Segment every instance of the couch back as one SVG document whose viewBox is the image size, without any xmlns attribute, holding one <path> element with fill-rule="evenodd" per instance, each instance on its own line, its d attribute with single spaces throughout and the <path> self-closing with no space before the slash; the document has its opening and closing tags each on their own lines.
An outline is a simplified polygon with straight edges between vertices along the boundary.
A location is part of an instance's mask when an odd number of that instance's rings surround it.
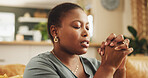
<svg viewBox="0 0 148 78">
<path fill-rule="evenodd" d="M 0 75 L 4 75 L 5 74 L 9 77 L 15 76 L 18 75 L 23 75 L 25 69 L 25 65 L 19 64 L 11 64 L 7 65 L 0 65 Z"/>
<path fill-rule="evenodd" d="M 135 56 L 133 57 L 128 57 L 126 66 L 127 70 L 126 75 L 128 76 L 125 78 L 148 78 L 148 56 Z"/>
</svg>

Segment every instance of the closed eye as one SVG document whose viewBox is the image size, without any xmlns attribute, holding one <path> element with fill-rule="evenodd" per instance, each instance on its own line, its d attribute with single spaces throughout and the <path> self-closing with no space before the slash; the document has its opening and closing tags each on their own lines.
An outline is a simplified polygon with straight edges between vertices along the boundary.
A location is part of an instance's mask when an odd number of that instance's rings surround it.
<svg viewBox="0 0 148 78">
<path fill-rule="evenodd" d="M 88 30 L 89 30 L 89 28 L 85 28 Z"/>
<path fill-rule="evenodd" d="M 80 27 L 73 27 L 76 29 L 80 29 Z"/>
<path fill-rule="evenodd" d="M 89 26 L 86 26 L 86 29 L 89 30 Z"/>
</svg>

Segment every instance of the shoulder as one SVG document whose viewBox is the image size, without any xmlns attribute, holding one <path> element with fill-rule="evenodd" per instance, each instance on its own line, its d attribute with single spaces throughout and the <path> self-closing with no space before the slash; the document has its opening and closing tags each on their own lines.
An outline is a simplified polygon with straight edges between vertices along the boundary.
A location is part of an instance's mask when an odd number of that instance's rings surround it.
<svg viewBox="0 0 148 78">
<path fill-rule="evenodd" d="M 46 64 L 49 68 L 49 65 L 52 66 L 52 58 L 53 60 L 52 55 L 50 52 L 46 52 L 41 54 L 40 54 L 32 58 L 27 65 L 27 67 L 29 67 L 33 66 L 34 67 L 40 65 L 39 68 L 42 64 L 42 66 L 46 66 Z"/>
<path fill-rule="evenodd" d="M 53 63 L 54 59 L 52 59 L 52 54 L 50 52 L 46 52 L 46 53 L 39 54 L 39 55 L 32 58 L 27 65 L 24 72 L 24 78 L 41 78 L 42 74 L 43 75 L 47 78 L 49 77 L 53 77 L 56 78 L 58 76 L 56 72 L 57 69 L 55 68 Z"/>
<path fill-rule="evenodd" d="M 81 57 L 81 58 L 85 64 L 90 64 L 96 67 L 97 68 L 100 66 L 101 62 L 95 58 L 91 58 Z"/>
</svg>

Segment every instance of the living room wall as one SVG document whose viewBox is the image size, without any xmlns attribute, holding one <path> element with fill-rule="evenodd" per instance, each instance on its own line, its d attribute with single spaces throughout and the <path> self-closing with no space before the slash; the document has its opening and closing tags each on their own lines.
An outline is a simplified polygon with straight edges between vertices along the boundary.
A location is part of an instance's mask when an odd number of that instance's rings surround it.
<svg viewBox="0 0 148 78">
<path fill-rule="evenodd" d="M 10 12 L 15 14 L 15 35 L 17 33 L 19 26 L 25 25 L 30 27 L 28 28 L 31 29 L 32 29 L 35 24 L 38 24 L 36 23 L 22 23 L 18 22 L 18 18 L 21 16 L 25 16 L 24 15 L 27 11 L 31 16 L 32 17 L 33 17 L 35 12 L 40 11 L 48 13 L 50 10 L 48 9 L 44 9 L 30 8 L 26 8 L 14 7 L 0 6 L 0 12 Z"/>
<path fill-rule="evenodd" d="M 94 34 L 92 40 L 92 42 L 95 42 L 100 43 L 106 39 L 111 33 L 114 33 L 118 35 L 119 34 L 123 34 L 129 36 L 129 32 L 127 30 L 127 25 L 131 25 L 132 21 L 131 20 L 131 15 L 130 0 L 120 0 L 120 3 L 118 8 L 112 11 L 107 10 L 102 6 L 101 1 L 101 0 L 92 0 L 92 13 L 94 17 Z"/>
</svg>

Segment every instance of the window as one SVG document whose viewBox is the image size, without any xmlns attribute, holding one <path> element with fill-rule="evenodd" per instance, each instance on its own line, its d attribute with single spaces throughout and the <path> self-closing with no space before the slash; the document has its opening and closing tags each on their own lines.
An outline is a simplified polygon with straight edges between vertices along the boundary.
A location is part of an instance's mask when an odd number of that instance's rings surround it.
<svg viewBox="0 0 148 78">
<path fill-rule="evenodd" d="M 89 26 L 90 37 L 94 36 L 93 35 L 93 16 L 92 15 L 88 15 L 88 19 L 90 27 Z"/>
<path fill-rule="evenodd" d="M 14 13 L 0 12 L 0 41 L 13 41 L 14 40 L 15 26 L 15 14 Z"/>
</svg>

